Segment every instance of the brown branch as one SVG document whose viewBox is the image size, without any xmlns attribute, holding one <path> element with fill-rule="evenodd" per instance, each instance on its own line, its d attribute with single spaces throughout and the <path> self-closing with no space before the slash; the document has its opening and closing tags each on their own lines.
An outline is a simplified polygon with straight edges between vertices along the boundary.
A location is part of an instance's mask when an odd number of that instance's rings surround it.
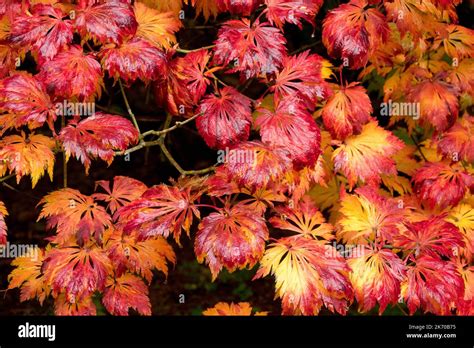
<svg viewBox="0 0 474 348">
<path fill-rule="evenodd" d="M 127 111 L 135 127 L 139 133 L 141 133 L 137 121 L 133 112 L 134 111 L 132 111 L 125 93 L 121 80 L 120 79 L 118 80 L 121 92 L 122 95 L 124 100 Z"/>
<path fill-rule="evenodd" d="M 177 121 L 174 126 L 157 131 L 155 130 L 150 130 L 145 132 L 141 134 L 141 138 L 149 135 L 155 135 L 162 136 L 162 135 L 174 130 L 192 121 L 201 115 L 202 115 L 202 113 L 198 113 L 187 119 L 183 121 Z"/>
</svg>

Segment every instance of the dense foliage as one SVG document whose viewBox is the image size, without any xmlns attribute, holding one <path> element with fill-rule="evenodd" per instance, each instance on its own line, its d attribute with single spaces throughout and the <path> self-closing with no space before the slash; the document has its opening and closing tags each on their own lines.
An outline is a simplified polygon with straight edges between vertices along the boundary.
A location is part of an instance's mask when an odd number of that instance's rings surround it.
<svg viewBox="0 0 474 348">
<path fill-rule="evenodd" d="M 457 0 L 352 0 L 341 4 L 319 0 L 176 0 L 110 1 L 0 0 L 0 182 L 30 176 L 32 189 L 47 174 L 52 181 L 55 162 L 62 163 L 64 182 L 40 200 L 38 220 L 44 220 L 49 234 L 37 257 L 19 257 L 13 260 L 8 289 L 20 288 L 20 301 L 53 297 L 56 315 L 95 315 L 100 304 L 112 315 L 152 314 L 148 286 L 157 270 L 166 275 L 177 261 L 173 247 L 180 247 L 183 238 L 192 238 L 196 260 L 207 265 L 214 281 L 219 282 L 219 272 L 258 268 L 253 279 L 264 278 L 275 282 L 275 301 L 281 301 L 283 314 L 317 315 L 323 308 L 344 315 L 352 305 L 364 314 L 375 309 L 381 315 L 388 306 L 406 305 L 409 313 L 474 315 L 474 117 L 472 113 L 474 82 L 474 31 L 458 24 Z M 147 148 L 153 148 L 177 169 L 175 179 L 149 187 L 129 175 L 96 182 L 95 192 L 88 194 L 67 186 L 67 162 L 79 160 L 88 174 L 94 161 L 111 162 Z M 194 127 L 210 149 L 216 150 L 215 166 L 185 170 L 173 156 L 167 134 L 185 125 Z M 161 122 L 161 129 L 145 129 L 133 109 L 130 96 L 143 87 L 142 104 L 154 103 L 154 117 Z M 186 29 L 215 28 L 208 47 L 182 47 L 179 36 Z M 216 303 L 205 315 L 266 315 L 245 303 Z M 7 243 L 8 206 L 0 201 L 0 243 Z M 114 94 L 123 97 L 123 114 L 107 102 Z M 295 32 L 313 31 L 307 43 L 295 44 Z"/>
</svg>

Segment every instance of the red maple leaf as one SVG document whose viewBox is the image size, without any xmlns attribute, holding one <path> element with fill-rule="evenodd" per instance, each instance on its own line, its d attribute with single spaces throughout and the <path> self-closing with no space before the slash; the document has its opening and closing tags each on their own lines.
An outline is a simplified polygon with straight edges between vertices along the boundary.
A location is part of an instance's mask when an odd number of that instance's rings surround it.
<svg viewBox="0 0 474 348">
<path fill-rule="evenodd" d="M 129 3 L 121 1 L 111 1 L 95 5 L 90 5 L 85 8 L 78 10 L 75 21 L 75 25 L 82 38 L 83 42 L 93 38 L 94 42 L 103 44 L 108 43 L 115 43 L 120 44 L 125 38 L 133 36 L 137 29 L 137 23 L 132 6 Z"/>
<path fill-rule="evenodd" d="M 190 188 L 183 189 L 173 186 L 162 185 L 153 186 L 145 192 L 142 197 L 123 207 L 118 210 L 119 224 L 123 226 L 123 230 L 126 234 L 137 233 L 139 240 L 143 240 L 149 237 L 160 235 L 166 237 L 172 233 L 177 243 L 179 243 L 182 228 L 189 235 L 191 225 L 193 220 L 193 216 L 200 217 L 199 210 L 195 207 L 193 203 L 198 197 L 192 193 Z"/>
<path fill-rule="evenodd" d="M 370 54 L 383 43 L 387 40 L 390 31 L 386 19 L 383 14 L 376 9 L 372 8 L 366 8 L 368 4 L 366 0 L 351 0 L 349 3 L 341 5 L 328 13 L 323 23 L 323 42 L 328 50 L 329 55 L 347 60 L 345 65 L 352 69 L 357 69 L 363 67 L 367 62 Z"/>
<path fill-rule="evenodd" d="M 449 206 L 456 206 L 461 200 L 472 185 L 474 185 L 474 178 L 459 165 L 450 165 L 439 162 L 426 162 L 423 166 L 416 171 L 412 178 L 414 190 L 419 199 L 428 203 L 431 208 L 438 206 L 441 208 L 445 208 Z"/>
<path fill-rule="evenodd" d="M 206 96 L 200 104 L 199 111 L 202 115 L 196 119 L 196 125 L 199 132 L 206 142 L 209 147 L 213 148 L 224 149 L 238 142 L 248 140 L 252 118 L 251 113 L 251 101 L 232 87 L 225 87 L 219 91 L 219 96 L 213 94 Z"/>
<path fill-rule="evenodd" d="M 407 279 L 401 284 L 401 295 L 406 302 L 411 315 L 419 308 L 425 312 L 430 312 L 437 315 L 449 315 L 452 303 L 456 301 L 463 296 L 464 283 L 455 265 L 451 262 L 443 261 L 439 258 L 435 258 L 425 255 L 416 259 L 415 265 L 407 267 Z"/>
<path fill-rule="evenodd" d="M 284 149 L 270 146 L 257 141 L 241 142 L 231 149 L 224 164 L 224 168 L 228 173 L 231 179 L 242 186 L 247 186 L 253 189 L 261 188 L 272 182 L 277 181 L 283 177 L 287 171 L 292 168 L 292 163 L 287 151 Z"/>
<path fill-rule="evenodd" d="M 144 282 L 138 277 L 129 273 L 127 273 L 117 278 L 108 277 L 102 302 L 109 313 L 113 315 L 128 316 L 130 307 L 135 310 L 140 314 L 145 315 L 151 315 L 151 307 L 150 300 L 148 296 L 148 288 Z"/>
<path fill-rule="evenodd" d="M 232 20 L 225 22 L 219 30 L 213 60 L 216 65 L 226 65 L 233 64 L 233 67 L 227 72 L 240 72 L 242 79 L 248 79 L 255 76 L 264 76 L 275 73 L 281 66 L 286 52 L 285 43 L 285 38 L 278 29 L 258 21 L 251 23 L 247 18 L 240 20 Z"/>
<path fill-rule="evenodd" d="M 136 143 L 138 139 L 138 132 L 131 122 L 124 117 L 106 114 L 98 112 L 92 116 L 80 121 L 73 120 L 65 127 L 60 131 L 59 138 L 66 152 L 67 160 L 72 155 L 83 163 L 88 173 L 92 158 L 100 158 L 110 164 L 113 160 L 115 154 L 114 150 L 126 150 L 130 144 Z"/>
<path fill-rule="evenodd" d="M 238 204 L 232 207 L 227 206 L 205 217 L 199 225 L 195 243 L 195 250 L 198 261 L 202 263 L 205 259 L 210 268 L 213 281 L 224 266 L 230 272 L 240 269 L 249 268 L 253 267 L 263 254 L 265 247 L 265 242 L 268 238 L 268 230 L 264 219 L 252 209 L 244 205 Z"/>
<path fill-rule="evenodd" d="M 29 48 L 39 55 L 40 61 L 48 60 L 56 56 L 63 46 L 71 43 L 73 36 L 73 26 L 69 19 L 62 19 L 67 16 L 60 9 L 47 4 L 35 4 L 31 9 L 31 15 L 25 14 L 16 15 L 12 24 L 11 33 L 11 43 Z"/>
<path fill-rule="evenodd" d="M 112 44 L 104 46 L 99 53 L 103 67 L 107 70 L 110 76 L 115 79 L 120 78 L 127 82 L 132 82 L 138 79 L 147 82 L 163 78 L 166 62 L 166 56 L 162 51 L 147 41 L 140 38 L 136 37 L 118 46 Z"/>
<path fill-rule="evenodd" d="M 421 254 L 430 256 L 435 258 L 443 256 L 447 257 L 451 257 L 459 253 L 458 249 L 464 246 L 463 237 L 461 233 L 457 227 L 444 219 L 447 216 L 435 216 L 426 220 L 410 223 L 405 223 L 405 229 L 394 238 L 394 245 L 406 251 L 410 251 L 417 255 Z"/>
<path fill-rule="evenodd" d="M 329 99 L 323 108 L 322 113 L 323 121 L 326 129 L 329 130 L 333 138 L 344 140 L 349 135 L 361 133 L 362 126 L 368 122 L 371 118 L 372 108 L 371 102 L 364 88 L 356 83 L 352 83 L 337 90 Z"/>
<path fill-rule="evenodd" d="M 325 60 L 320 56 L 316 54 L 311 54 L 308 50 L 300 54 L 292 56 L 285 56 L 282 63 L 282 69 L 276 73 L 274 84 L 270 90 L 275 92 L 275 100 L 280 100 L 287 96 L 295 96 L 300 98 L 306 105 L 309 109 L 314 109 L 316 102 L 320 99 L 324 99 L 330 96 L 332 93 L 328 83 L 324 81 L 324 78 L 328 78 L 331 72 L 329 71 L 330 63 Z"/>
<path fill-rule="evenodd" d="M 243 16 L 250 16 L 264 0 L 216 0 L 217 5 L 220 12 L 225 12 L 227 11 L 234 15 L 237 14 Z"/>
<path fill-rule="evenodd" d="M 310 113 L 306 109 L 302 103 L 300 103 L 298 97 L 293 96 L 282 99 L 278 104 L 274 113 L 270 112 L 268 109 L 260 108 L 258 117 L 256 123 L 260 128 L 260 133 L 262 141 L 276 147 L 280 147 L 286 149 L 296 168 L 301 168 L 307 166 L 311 166 L 315 164 L 321 152 L 320 146 L 321 138 L 320 130 Z"/>
<path fill-rule="evenodd" d="M 52 288 L 53 296 L 63 293 L 70 302 L 76 302 L 90 295 L 95 291 L 104 291 L 107 277 L 112 271 L 112 265 L 104 250 L 94 245 L 89 245 L 82 247 L 73 245 L 65 247 L 52 249 L 44 260 L 43 269 L 45 277 L 45 281 L 50 283 Z"/>
<path fill-rule="evenodd" d="M 319 10 L 324 0 L 264 0 L 267 7 L 264 11 L 270 23 L 280 28 L 283 28 L 284 24 L 289 23 L 297 25 L 302 30 L 302 19 L 314 26 L 314 18 Z"/>
<path fill-rule="evenodd" d="M 437 143 L 437 147 L 438 151 L 448 158 L 454 161 L 463 160 L 470 163 L 474 163 L 474 117 L 470 116 L 466 114 L 451 127 L 446 131 L 440 134 L 440 138 Z"/>
<path fill-rule="evenodd" d="M 40 127 L 47 121 L 51 129 L 54 129 L 53 124 L 57 116 L 52 102 L 43 85 L 40 81 L 30 74 L 22 72 L 18 72 L 0 82 L 0 135 L 9 128 L 18 128 L 26 124 L 31 130 Z"/>
<path fill-rule="evenodd" d="M 82 101 L 93 99 L 100 96 L 103 83 L 102 78 L 103 74 L 99 62 L 90 54 L 84 54 L 82 48 L 77 45 L 72 45 L 67 51 L 63 51 L 58 54 L 51 60 L 43 64 L 37 77 L 45 85 L 47 92 L 57 97 L 62 97 L 66 99 L 72 99 L 76 98 Z"/>
</svg>

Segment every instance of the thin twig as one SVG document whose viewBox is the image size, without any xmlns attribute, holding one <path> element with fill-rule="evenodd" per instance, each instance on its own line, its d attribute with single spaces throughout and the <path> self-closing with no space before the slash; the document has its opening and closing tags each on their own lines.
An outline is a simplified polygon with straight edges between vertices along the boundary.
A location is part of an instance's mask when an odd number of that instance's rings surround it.
<svg viewBox="0 0 474 348">
<path fill-rule="evenodd" d="M 67 156 L 66 151 L 62 151 L 63 165 L 63 187 L 66 188 L 67 188 L 68 177 L 67 172 Z M 61 120 L 61 125 L 62 129 L 66 126 L 65 121 L 65 117 L 63 116 Z"/>
<path fill-rule="evenodd" d="M 188 50 L 189 49 L 184 49 L 180 48 L 176 49 L 176 52 L 181 53 L 189 53 L 198 51 L 203 50 L 211 49 L 215 47 L 215 45 L 208 45 L 210 46 L 205 46 L 200 48 Z"/>
<path fill-rule="evenodd" d="M 416 146 L 418 150 L 418 151 L 423 159 L 427 162 L 429 162 L 422 151 L 421 147 L 420 146 L 415 137 L 411 134 L 410 136 L 412 140 Z"/>
<path fill-rule="evenodd" d="M 160 136 L 176 129 L 192 121 L 201 115 L 203 113 L 198 113 L 183 121 L 178 121 L 171 127 L 161 130 L 155 131 L 157 130 L 150 130 L 143 133 L 140 135 L 143 137 L 150 135 L 158 135 Z"/>
<path fill-rule="evenodd" d="M 125 93 L 121 80 L 120 79 L 118 80 L 120 88 L 125 104 L 127 111 L 132 120 L 133 123 L 138 132 L 141 133 L 137 121 L 133 112 L 132 111 Z"/>
<path fill-rule="evenodd" d="M 16 175 L 14 174 L 10 174 L 4 177 L 0 178 L 0 183 L 1 183 L 10 179 L 11 178 L 12 178 Z"/>
</svg>

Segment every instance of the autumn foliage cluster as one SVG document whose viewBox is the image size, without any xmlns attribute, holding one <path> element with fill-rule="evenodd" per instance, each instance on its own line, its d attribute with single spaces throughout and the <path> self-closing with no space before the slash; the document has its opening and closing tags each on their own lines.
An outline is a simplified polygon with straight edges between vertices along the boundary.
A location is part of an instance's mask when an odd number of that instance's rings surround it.
<svg viewBox="0 0 474 348">
<path fill-rule="evenodd" d="M 116 176 L 112 181 L 98 181 L 95 192 L 86 194 L 71 187 L 60 188 L 43 197 L 38 206 L 38 220 L 45 221 L 48 234 L 37 258 L 19 257 L 13 260 L 8 289 L 19 288 L 20 301 L 53 298 L 56 315 L 96 315 L 96 297 L 111 315 L 152 314 L 148 286 L 157 270 L 167 275 L 177 261 L 174 251 L 185 237 L 193 241 L 196 260 L 208 266 L 213 280 L 218 282 L 220 272 L 256 268 L 255 277 L 274 281 L 275 301 L 280 301 L 283 315 L 317 315 L 323 308 L 344 315 L 351 306 L 363 313 L 382 313 L 390 306 L 403 306 L 409 314 L 429 312 L 440 315 L 474 315 L 474 119 L 472 115 L 474 92 L 474 31 L 458 24 L 457 0 L 353 0 L 328 8 L 322 0 L 176 0 L 110 1 L 0 0 L 0 181 L 30 177 L 33 188 L 44 175 L 52 177 L 55 162 L 79 161 L 88 173 L 93 161 L 107 161 L 150 147 L 163 154 L 176 169 L 176 178 L 150 187 L 132 177 Z M 193 125 L 209 148 L 227 153 L 224 160 L 208 168 L 183 169 L 167 149 L 166 135 L 184 124 Z M 158 119 L 163 120 L 161 129 L 142 131 L 127 98 L 127 90 L 140 83 L 150 88 Z M 216 27 L 212 45 L 200 48 L 180 47 L 179 33 L 190 22 Z M 203 313 L 209 315 L 250 315 L 256 303 L 219 303 Z M 57 108 L 66 103 L 79 104 L 96 103 L 103 106 L 92 115 L 62 115 Z M 321 34 L 308 44 L 290 51 L 288 31 L 308 29 Z M 113 89 L 123 96 L 127 113 L 114 115 L 100 100 Z M 0 201 L 0 243 L 7 243 L 7 237 L 8 207 Z M 386 105 L 407 105 L 412 107 L 381 114 Z M 248 92 L 257 85 L 258 94 Z"/>
</svg>

